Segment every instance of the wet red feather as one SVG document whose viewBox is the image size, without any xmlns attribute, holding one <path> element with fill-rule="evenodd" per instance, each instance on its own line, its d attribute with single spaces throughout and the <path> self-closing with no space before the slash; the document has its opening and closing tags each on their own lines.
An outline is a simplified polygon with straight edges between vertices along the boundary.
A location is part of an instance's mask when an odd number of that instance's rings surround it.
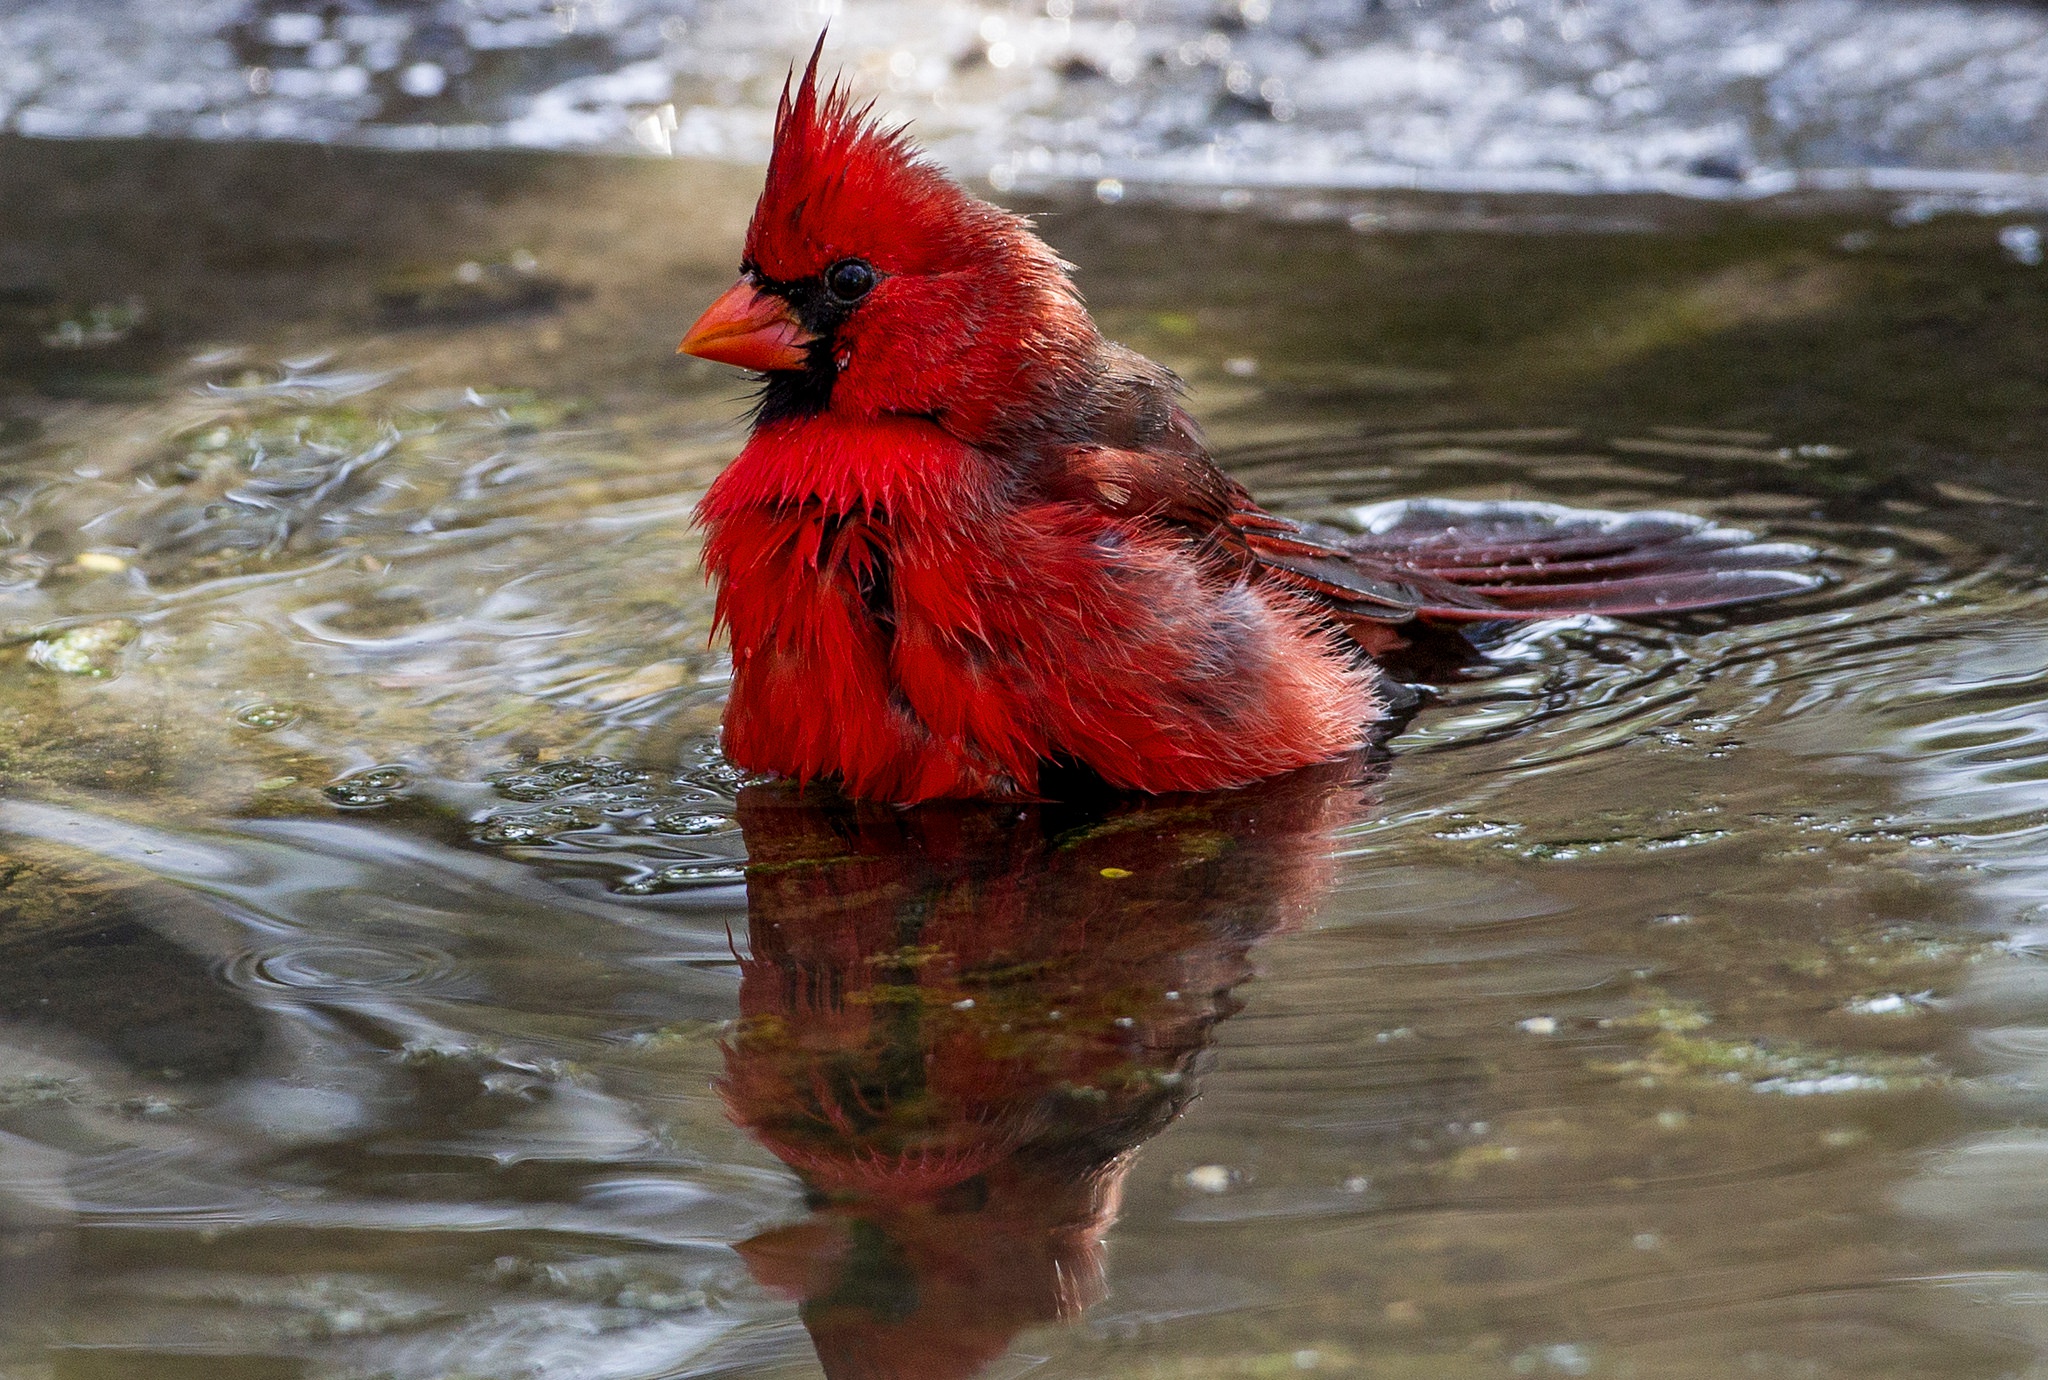
<svg viewBox="0 0 2048 1380">
<path fill-rule="evenodd" d="M 757 292 L 787 301 L 783 332 L 801 317 L 812 351 L 799 402 L 765 410 L 747 446 L 707 493 L 699 512 L 735 663 L 724 750 L 739 765 L 802 779 L 836 778 L 851 795 L 892 800 L 1037 794 L 1048 763 L 1081 765 L 1118 788 L 1167 793 L 1233 786 L 1356 750 L 1381 706 L 1366 648 L 1387 645 L 1398 623 L 1697 608 L 1809 587 L 1812 577 L 1767 568 L 1789 553 L 1680 515 L 1575 514 L 1531 505 L 1483 512 L 1416 504 L 1354 537 L 1268 515 L 1209 459 L 1168 371 L 1101 338 L 1060 262 L 1023 219 L 969 196 L 836 88 L 819 91 L 816 52 L 792 95 L 786 88 L 765 186 L 747 234 L 743 271 Z M 827 270 L 850 258 L 872 267 L 876 285 L 854 304 L 826 301 Z"/>
</svg>

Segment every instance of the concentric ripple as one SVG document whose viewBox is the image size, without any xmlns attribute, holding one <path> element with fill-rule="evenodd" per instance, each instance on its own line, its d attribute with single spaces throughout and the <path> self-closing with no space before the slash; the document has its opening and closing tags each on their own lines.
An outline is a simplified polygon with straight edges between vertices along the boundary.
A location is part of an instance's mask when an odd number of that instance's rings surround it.
<svg viewBox="0 0 2048 1380">
<path fill-rule="evenodd" d="M 344 939 L 307 937 L 273 947 L 240 953 L 223 965 L 223 977 L 240 987 L 286 989 L 303 995 L 364 990 L 388 993 L 448 991 L 461 985 L 457 963 L 447 952 L 421 944 L 352 942 Z"/>
</svg>

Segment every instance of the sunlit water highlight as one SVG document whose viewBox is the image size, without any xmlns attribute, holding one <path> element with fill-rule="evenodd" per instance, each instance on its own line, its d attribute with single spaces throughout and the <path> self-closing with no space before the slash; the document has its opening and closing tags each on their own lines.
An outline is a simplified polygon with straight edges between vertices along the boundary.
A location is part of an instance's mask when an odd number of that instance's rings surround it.
<svg viewBox="0 0 2048 1380">
<path fill-rule="evenodd" d="M 1506 192 L 1665 191 L 1708 197 L 1759 196 L 1796 187 L 1909 189 L 1941 203 L 2039 204 L 2048 170 L 2048 16 L 2020 3 L 1703 0 L 1233 0 L 1044 0 L 889 0 L 769 5 L 713 0 L 474 0 L 320 8 L 287 0 L 223 0 L 175 5 L 18 0 L 0 9 L 0 129 L 38 136 L 176 136 L 358 142 L 403 149 L 502 147 L 625 150 L 754 161 L 764 153 L 776 90 L 789 64 L 831 19 L 832 53 L 959 170 L 1008 187 L 1080 180 L 1112 199 L 1138 187 L 1421 189 Z"/>
</svg>

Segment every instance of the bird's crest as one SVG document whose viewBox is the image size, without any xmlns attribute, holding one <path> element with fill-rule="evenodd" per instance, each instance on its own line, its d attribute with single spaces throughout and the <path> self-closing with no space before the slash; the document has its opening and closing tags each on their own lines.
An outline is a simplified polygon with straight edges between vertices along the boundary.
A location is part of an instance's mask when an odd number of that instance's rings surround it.
<svg viewBox="0 0 2048 1380">
<path fill-rule="evenodd" d="M 824 40 L 822 33 L 794 90 L 786 79 L 776 115 L 774 142 L 765 182 L 746 237 L 746 264 L 771 279 L 796 279 L 818 272 L 840 257 L 858 254 L 886 271 L 933 271 L 951 267 L 953 259 L 977 245 L 991 215 L 1008 218 L 962 191 L 913 147 L 903 126 L 885 127 L 874 115 L 872 101 L 855 107 L 851 91 L 837 78 L 821 92 L 818 74 Z"/>
</svg>

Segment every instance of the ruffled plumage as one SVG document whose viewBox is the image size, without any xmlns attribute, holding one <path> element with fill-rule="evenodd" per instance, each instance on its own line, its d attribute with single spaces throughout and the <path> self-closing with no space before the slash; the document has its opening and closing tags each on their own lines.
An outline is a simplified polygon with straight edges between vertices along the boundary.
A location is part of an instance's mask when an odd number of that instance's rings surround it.
<svg viewBox="0 0 2048 1380">
<path fill-rule="evenodd" d="M 1231 787 L 1357 750 L 1383 706 L 1371 653 L 1402 645 L 1403 626 L 1594 612 L 1628 615 L 1704 608 L 1809 589 L 1817 577 L 1791 568 L 1812 554 L 1677 514 L 1588 514 L 1538 505 L 1406 504 L 1355 535 L 1271 515 L 1211 460 L 1172 373 L 1099 335 L 1060 261 L 1022 218 L 970 196 L 838 85 L 820 92 L 817 51 L 778 109 L 775 146 L 741 265 L 755 295 L 788 301 L 807 332 L 803 372 L 771 375 L 789 387 L 699 507 L 736 668 L 724 748 L 739 765 L 802 779 L 832 777 L 854 796 L 894 800 L 1039 794 L 1048 766 L 1080 767 L 1116 788 L 1157 793 Z M 856 299 L 830 297 L 829 273 L 855 260 L 873 284 Z"/>
</svg>

